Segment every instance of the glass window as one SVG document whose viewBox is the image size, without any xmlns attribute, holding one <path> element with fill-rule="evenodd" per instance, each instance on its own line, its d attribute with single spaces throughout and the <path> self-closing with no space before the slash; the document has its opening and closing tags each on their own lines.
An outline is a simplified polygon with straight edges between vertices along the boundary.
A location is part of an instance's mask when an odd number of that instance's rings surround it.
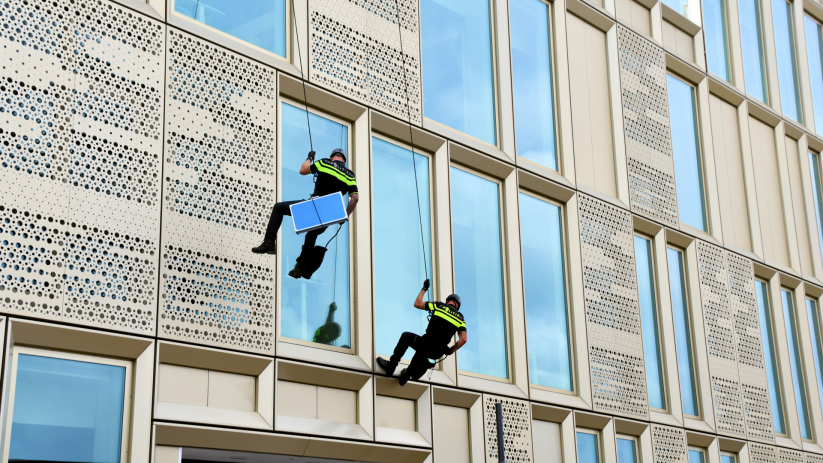
<svg viewBox="0 0 823 463">
<path fill-rule="evenodd" d="M 692 448 L 688 448 L 688 457 L 689 463 L 705 463 L 705 454 L 702 449 Z"/>
<path fill-rule="evenodd" d="M 496 122 L 494 66 L 491 33 L 491 6 L 489 0 L 421 0 L 421 14 L 424 116 L 496 146 Z"/>
<path fill-rule="evenodd" d="M 8 459 L 19 461 L 51 461 L 105 463 L 121 462 L 127 375 L 126 362 L 116 362 L 124 365 L 85 362 L 43 354 L 28 354 L 33 350 L 26 349 L 19 352 L 16 356 L 11 432 Z"/>
<path fill-rule="evenodd" d="M 576 435 L 577 439 L 577 453 L 578 463 L 599 463 L 599 442 L 598 435 L 591 432 L 577 431 Z"/>
<path fill-rule="evenodd" d="M 792 3 L 785 0 L 772 0 L 772 6 L 776 52 L 781 103 L 783 114 L 796 121 L 802 122 L 802 119 L 796 58 L 792 14 Z"/>
<path fill-rule="evenodd" d="M 500 378 L 508 378 L 507 345 L 507 325 L 505 309 L 500 200 L 500 186 L 496 183 L 452 166 L 451 171 L 451 195 L 454 260 L 454 277 L 456 293 L 461 296 L 464 316 L 471 337 L 481 341 L 467 343 L 458 354 L 459 370 Z"/>
<path fill-rule="evenodd" d="M 804 439 L 811 439 L 811 428 L 805 388 L 805 381 L 802 360 L 797 333 L 794 303 L 792 292 L 785 290 L 781 290 L 783 309 L 791 370 L 799 421 L 801 426 L 801 437 Z"/>
<path fill-rule="evenodd" d="M 281 336 L 304 341 L 312 342 L 318 329 L 330 323 L 337 323 L 340 328 L 340 336 L 331 345 L 350 349 L 351 343 L 350 291 L 349 278 L 349 227 L 346 221 L 333 242 L 329 242 L 339 227 L 331 226 L 317 238 L 316 246 L 329 246 L 322 265 L 309 280 L 292 278 L 288 275 L 302 249 L 305 235 L 297 235 L 294 230 L 293 221 L 287 218 L 282 223 L 280 234 L 281 245 L 280 296 L 281 300 L 280 319 Z M 310 149 L 309 138 L 305 111 L 287 103 L 281 103 L 281 200 L 295 200 L 308 199 L 314 188 L 313 177 L 299 175 L 299 169 Z M 314 147 L 318 157 L 327 157 L 336 147 L 348 148 L 348 127 L 310 112 L 311 133 Z M 337 310 L 332 312 L 329 305 L 336 302 Z"/>
<path fill-rule="evenodd" d="M 721 463 L 736 463 L 737 459 L 736 455 L 725 453 L 721 453 Z"/>
<path fill-rule="evenodd" d="M 526 314 L 530 383 L 569 391 L 573 390 L 571 351 L 566 290 L 562 209 L 558 206 L 523 193 L 520 196 L 521 237 Z"/>
<path fill-rule="evenodd" d="M 540 0 L 513 0 L 510 4 L 512 62 L 517 154 L 558 172 L 554 107 L 550 17 L 550 6 Z"/>
<path fill-rule="evenodd" d="M 784 419 L 780 378 L 777 361 L 773 329 L 773 320 L 771 312 L 768 284 L 757 279 L 756 284 L 757 299 L 765 364 L 769 386 L 770 401 L 774 427 L 774 431 L 779 434 L 786 434 Z"/>
<path fill-rule="evenodd" d="M 818 134 L 823 134 L 823 29 L 819 23 L 808 16 L 804 16 L 807 52 L 810 77 L 810 82 L 815 123 L 815 129 Z"/>
<path fill-rule="evenodd" d="M 405 330 L 423 334 L 427 325 L 427 313 L 413 308 L 413 301 L 427 275 L 432 276 L 432 263 L 429 158 L 373 136 L 372 141 L 373 196 L 374 301 L 376 325 L 375 330 L 377 353 L 381 355 L 391 355 L 399 337 Z M 409 361 L 414 352 L 409 350 L 405 358 Z M 417 184 L 415 189 L 415 167 Z M 420 209 L 418 214 L 418 192 Z M 421 219 L 423 236 L 421 238 Z"/>
<path fill-rule="evenodd" d="M 809 327 L 816 374 L 818 391 L 823 401 L 823 343 L 822 345 L 820 318 L 816 301 L 811 299 L 806 299 L 807 311 L 810 326 Z"/>
<path fill-rule="evenodd" d="M 685 82 L 669 74 L 667 79 L 668 89 L 668 101 L 670 114 L 675 170 L 678 207 L 681 222 L 708 233 L 703 182 L 701 153 L 699 140 L 698 117 L 695 88 Z"/>
<path fill-rule="evenodd" d="M 670 248 L 667 252 L 668 267 L 671 293 L 677 355 L 681 394 L 684 415 L 699 416 L 698 392 L 694 367 L 691 331 L 691 322 L 685 273 L 685 264 L 682 251 Z"/>
<path fill-rule="evenodd" d="M 663 2 L 682 15 L 688 18 L 689 16 L 689 0 L 663 0 Z"/>
<path fill-rule="evenodd" d="M 761 15 L 761 5 L 760 0 L 740 0 L 738 4 L 739 10 L 739 19 L 741 35 L 746 93 L 767 104 L 769 103 L 764 52 Z"/>
<path fill-rule="evenodd" d="M 286 41 L 287 25 L 286 0 L 244 0 L 241 8 L 234 0 L 174 0 L 174 12 L 197 21 L 263 49 L 276 54 L 282 57 L 286 57 Z"/>
<path fill-rule="evenodd" d="M 729 53 L 726 5 L 725 0 L 703 0 L 704 30 L 708 67 L 710 71 L 726 81 L 731 82 L 731 75 Z"/>
<path fill-rule="evenodd" d="M 642 333 L 646 373 L 650 407 L 666 410 L 666 402 L 658 321 L 656 295 L 656 281 L 654 271 L 652 241 L 640 236 L 635 236 L 634 241 L 641 314 Z"/>
<path fill-rule="evenodd" d="M 636 439 L 629 437 L 616 437 L 617 456 L 618 458 L 617 463 L 637 463 L 637 458 Z"/>
<path fill-rule="evenodd" d="M 809 158 L 811 181 L 813 190 L 815 210 L 816 215 L 819 241 L 823 250 L 823 192 L 821 188 L 821 176 L 819 155 L 809 151 Z"/>
</svg>

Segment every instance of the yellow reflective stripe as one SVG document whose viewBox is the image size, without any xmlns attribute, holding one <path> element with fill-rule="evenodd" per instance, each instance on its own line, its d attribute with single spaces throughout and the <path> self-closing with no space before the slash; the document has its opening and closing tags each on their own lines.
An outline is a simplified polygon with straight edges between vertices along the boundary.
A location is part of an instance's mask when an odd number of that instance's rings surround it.
<svg viewBox="0 0 823 463">
<path fill-rule="evenodd" d="M 457 327 L 465 326 L 465 322 L 454 316 L 450 313 L 445 310 L 438 308 L 435 309 L 434 314 L 448 321 L 452 324 Z"/>
<path fill-rule="evenodd" d="M 436 309 L 436 307 L 434 303 L 429 302 L 428 305 L 428 310 L 434 312 Z"/>
<path fill-rule="evenodd" d="M 356 185 L 355 179 L 344 174 L 340 171 L 333 167 L 329 167 L 325 165 L 318 160 L 315 164 L 318 171 L 326 173 L 333 176 L 338 179 L 344 183 L 348 186 Z"/>
</svg>

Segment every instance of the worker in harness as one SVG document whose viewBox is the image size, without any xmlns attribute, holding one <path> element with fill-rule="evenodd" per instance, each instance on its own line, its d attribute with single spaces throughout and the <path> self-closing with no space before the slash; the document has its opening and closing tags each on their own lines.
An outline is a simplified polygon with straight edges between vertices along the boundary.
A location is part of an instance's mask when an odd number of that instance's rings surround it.
<svg viewBox="0 0 823 463">
<path fill-rule="evenodd" d="M 381 357 L 377 358 L 377 363 L 391 377 L 406 351 L 410 347 L 416 351 L 408 368 L 402 370 L 400 377 L 400 386 L 404 385 L 409 379 L 418 380 L 427 370 L 436 365 L 428 359 L 438 359 L 444 355 L 451 355 L 463 346 L 467 341 L 467 330 L 463 315 L 459 311 L 461 303 L 458 295 L 452 294 L 447 297 L 445 304 L 441 302 L 423 302 L 424 297 L 429 288 L 430 282 L 426 279 L 423 286 L 414 303 L 414 308 L 429 311 L 429 322 L 423 337 L 407 331 L 402 334 L 393 354 L 388 361 Z M 447 345 L 454 336 L 456 332 L 459 336 L 458 342 L 451 346 Z"/>
<path fill-rule="evenodd" d="M 349 216 L 354 210 L 359 200 L 359 196 L 354 173 L 346 167 L 346 152 L 341 147 L 332 151 L 330 157 L 315 161 L 315 151 L 310 151 L 307 158 L 300 167 L 299 174 L 304 175 L 315 174 L 315 190 L 310 197 L 319 197 L 339 192 L 349 197 L 348 205 L 346 211 Z M 263 243 L 259 246 L 252 248 L 252 252 L 258 254 L 276 254 L 276 238 L 284 215 L 291 215 L 290 206 L 303 201 L 296 200 L 280 202 L 275 204 L 269 220 Z M 298 258 L 294 269 L 289 272 L 289 276 L 299 279 L 301 260 L 314 250 L 317 237 L 325 231 L 328 227 L 323 227 L 318 229 L 307 232 L 301 254 Z"/>
</svg>

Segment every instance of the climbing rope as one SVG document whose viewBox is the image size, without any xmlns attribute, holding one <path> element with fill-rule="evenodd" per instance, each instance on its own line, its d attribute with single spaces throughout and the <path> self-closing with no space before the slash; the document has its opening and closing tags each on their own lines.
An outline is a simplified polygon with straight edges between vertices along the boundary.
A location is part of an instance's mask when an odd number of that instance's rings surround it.
<svg viewBox="0 0 823 463">
<path fill-rule="evenodd" d="M 300 46 L 299 35 L 297 31 L 297 24 L 295 11 L 294 4 L 293 0 L 291 3 L 293 20 L 297 45 L 298 57 L 300 66 L 301 78 L 302 87 L 304 95 L 304 104 L 306 115 L 307 123 L 310 145 L 310 151 L 314 151 L 313 146 L 307 101 L 305 81 L 305 77 L 302 64 L 302 58 Z"/>
</svg>

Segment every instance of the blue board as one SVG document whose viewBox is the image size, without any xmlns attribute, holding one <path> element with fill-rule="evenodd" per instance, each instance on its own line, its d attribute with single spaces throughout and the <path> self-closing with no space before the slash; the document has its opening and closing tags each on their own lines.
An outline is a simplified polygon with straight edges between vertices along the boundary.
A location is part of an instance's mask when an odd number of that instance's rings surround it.
<svg viewBox="0 0 823 463">
<path fill-rule="evenodd" d="M 323 227 L 347 221 L 346 207 L 341 193 L 334 193 L 329 195 L 320 197 L 313 198 L 309 200 L 291 205 L 290 209 L 292 216 L 296 233 L 300 234 Z"/>
</svg>

